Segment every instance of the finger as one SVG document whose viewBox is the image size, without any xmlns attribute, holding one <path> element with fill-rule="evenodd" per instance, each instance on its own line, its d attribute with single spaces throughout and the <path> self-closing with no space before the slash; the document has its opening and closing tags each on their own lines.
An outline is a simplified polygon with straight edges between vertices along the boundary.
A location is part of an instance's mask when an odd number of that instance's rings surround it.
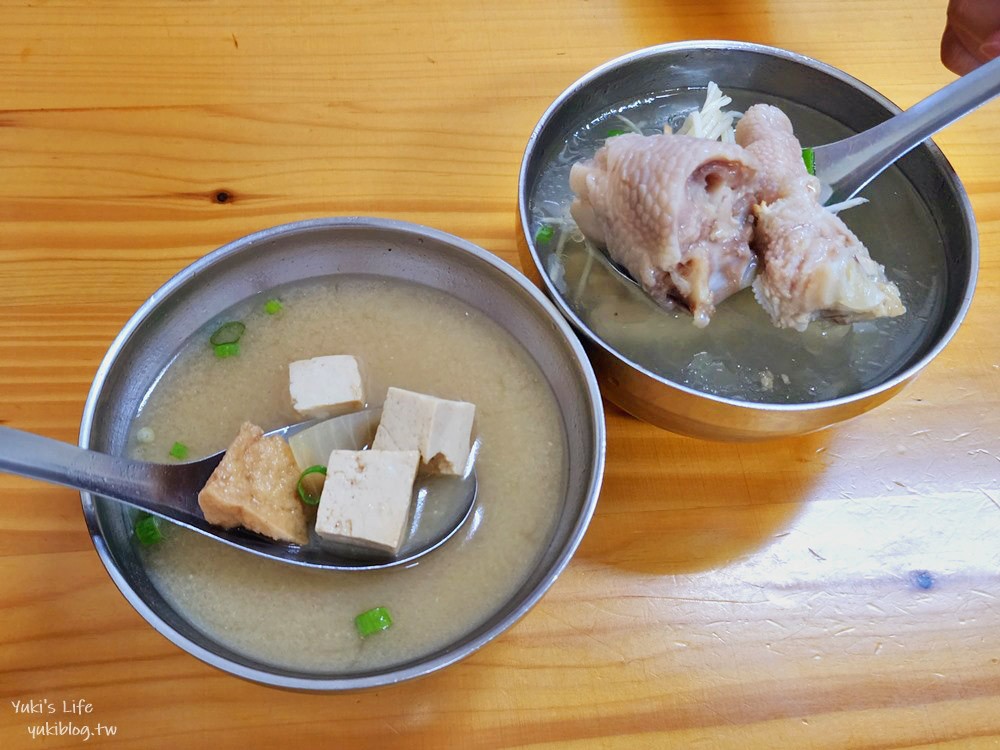
<svg viewBox="0 0 1000 750">
<path fill-rule="evenodd" d="M 950 26 L 945 29 L 941 44 L 941 61 L 950 70 L 960 75 L 964 75 L 981 65 L 982 61 L 964 47 L 956 34 Z"/>
<path fill-rule="evenodd" d="M 1000 29 L 997 29 L 988 39 L 983 42 L 979 48 L 980 57 L 986 60 L 990 60 L 1000 56 Z"/>
</svg>

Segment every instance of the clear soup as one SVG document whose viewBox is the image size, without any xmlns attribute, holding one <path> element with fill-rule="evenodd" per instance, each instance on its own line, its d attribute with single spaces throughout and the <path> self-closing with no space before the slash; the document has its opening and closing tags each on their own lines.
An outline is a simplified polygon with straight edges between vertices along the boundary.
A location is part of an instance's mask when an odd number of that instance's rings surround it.
<svg viewBox="0 0 1000 750">
<path fill-rule="evenodd" d="M 699 391 L 743 401 L 792 404 L 830 400 L 867 389 L 889 378 L 927 345 L 943 313 L 946 287 L 945 251 L 937 228 L 921 197 L 898 169 L 889 169 L 860 194 L 871 202 L 840 214 L 899 288 L 907 312 L 899 317 L 845 325 L 816 321 L 803 333 L 775 328 L 748 288 L 721 303 L 707 328 L 697 329 L 687 311 L 667 311 L 651 301 L 638 287 L 618 275 L 601 254 L 557 231 L 548 242 L 534 242 L 542 263 L 566 302 L 592 332 L 627 359 L 657 375 Z M 622 115 L 647 134 L 661 132 L 666 123 L 676 130 L 689 112 L 701 107 L 704 90 L 666 91 L 639 101 L 623 102 L 584 124 L 547 155 L 529 200 L 533 237 L 543 225 L 543 218 L 564 216 L 573 197 L 567 180 L 574 162 L 594 156 L 611 130 L 623 128 Z M 834 141 L 852 134 L 843 125 L 807 107 L 779 98 L 720 86 L 734 100 L 727 110 L 743 111 L 756 102 L 773 104 L 787 113 L 803 146 Z"/>
</svg>

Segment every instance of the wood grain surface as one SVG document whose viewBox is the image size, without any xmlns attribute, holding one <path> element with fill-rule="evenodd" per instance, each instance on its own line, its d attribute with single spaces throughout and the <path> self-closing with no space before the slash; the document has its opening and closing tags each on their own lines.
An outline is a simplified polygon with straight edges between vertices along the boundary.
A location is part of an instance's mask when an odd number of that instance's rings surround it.
<svg viewBox="0 0 1000 750">
<path fill-rule="evenodd" d="M 75 492 L 0 474 L 0 748 L 78 747 L 81 737 L 30 737 L 38 717 L 15 713 L 10 701 L 84 701 L 94 708 L 77 722 L 117 728 L 87 743 L 117 747 L 538 748 L 982 748 L 1000 744 L 1000 130 L 996 102 L 936 137 L 969 191 L 980 230 L 982 254 L 978 291 L 967 321 L 943 354 L 901 396 L 854 422 L 808 437 L 751 445 L 707 443 L 662 432 L 608 406 L 608 471 L 597 514 L 577 556 L 543 600 L 514 628 L 470 658 L 435 675 L 390 689 L 349 695 L 296 694 L 250 684 L 210 668 L 160 637 L 123 599 L 94 552 Z M 731 38 L 783 46 L 839 66 L 905 107 L 953 79 L 937 58 L 946 0 L 759 0 L 422 1 L 391 3 L 244 0 L 0 1 L 0 423 L 75 442 L 85 396 L 100 359 L 120 327 L 150 293 L 193 259 L 252 230 L 307 217 L 356 214 L 412 220 L 460 235 L 516 264 L 516 180 L 524 142 L 549 101 L 592 66 L 638 47 L 680 39 Z"/>
</svg>

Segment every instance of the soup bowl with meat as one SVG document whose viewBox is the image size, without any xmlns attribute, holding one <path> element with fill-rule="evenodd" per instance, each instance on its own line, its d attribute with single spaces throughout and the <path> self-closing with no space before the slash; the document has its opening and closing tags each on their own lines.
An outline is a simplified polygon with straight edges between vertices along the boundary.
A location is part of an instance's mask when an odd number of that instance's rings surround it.
<svg viewBox="0 0 1000 750">
<path fill-rule="evenodd" d="M 892 397 L 939 353 L 959 327 L 971 302 L 978 262 L 978 238 L 969 202 L 960 181 L 940 151 L 930 141 L 915 149 L 861 191 L 860 200 L 824 206 L 822 185 L 809 171 L 808 147 L 836 141 L 884 121 L 900 110 L 873 89 L 831 66 L 785 50 L 739 42 L 693 40 L 636 51 L 596 68 L 566 89 L 545 112 L 528 140 L 519 178 L 520 247 L 523 263 L 583 337 L 607 397 L 639 418 L 677 432 L 710 439 L 751 440 L 809 432 L 861 414 Z"/>
<path fill-rule="evenodd" d="M 288 467 L 264 477 L 244 477 L 250 461 L 289 454 L 283 446 L 252 452 L 260 433 L 292 423 L 337 398 L 322 393 L 323 383 L 350 387 L 338 409 L 382 416 L 378 429 L 391 431 L 361 453 L 320 448 L 330 459 L 328 485 L 377 494 L 402 475 L 391 467 L 408 456 L 407 499 L 421 454 L 387 449 L 379 441 L 405 441 L 408 421 L 422 409 L 440 433 L 426 468 L 440 472 L 444 458 L 467 459 L 470 437 L 478 488 L 473 511 L 454 535 L 423 558 L 388 569 L 324 570 L 297 567 L 243 552 L 162 520 L 154 528 L 124 505 L 83 493 L 84 512 L 98 552 L 116 584 L 136 610 L 167 638 L 200 659 L 236 675 L 275 686 L 328 691 L 377 687 L 427 674 L 461 659 L 505 631 L 533 606 L 568 563 L 593 514 L 602 477 L 605 439 L 602 408 L 594 374 L 575 336 L 552 305 L 517 271 L 482 249 L 440 231 L 389 220 L 346 218 L 299 222 L 258 232 L 212 252 L 170 280 L 141 307 L 115 340 L 97 374 L 83 414 L 81 446 L 165 464 L 242 446 L 213 480 L 211 508 L 222 524 L 231 518 L 265 534 L 302 542 L 318 511 L 284 506 L 252 516 L 229 503 L 242 492 L 278 493 Z M 390 466 L 367 484 L 348 475 L 360 457 L 370 465 Z M 297 513 L 295 525 L 284 523 L 267 525 L 285 511 Z M 433 506 L 434 490 L 429 488 L 422 507 Z M 349 517 L 356 535 L 365 518 Z M 333 475 L 336 456 L 348 468 Z"/>
</svg>

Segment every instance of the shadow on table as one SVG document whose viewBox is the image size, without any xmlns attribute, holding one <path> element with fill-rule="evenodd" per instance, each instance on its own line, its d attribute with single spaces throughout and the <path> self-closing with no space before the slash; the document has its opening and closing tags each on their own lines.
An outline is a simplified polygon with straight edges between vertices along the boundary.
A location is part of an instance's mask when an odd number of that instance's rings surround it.
<svg viewBox="0 0 1000 750">
<path fill-rule="evenodd" d="M 639 572 L 669 574 L 697 572 L 722 566 L 752 553 L 790 529 L 816 481 L 826 469 L 830 433 L 822 432 L 800 437 L 756 443 L 718 443 L 679 437 L 635 420 L 613 406 L 608 406 L 609 439 L 605 478 L 597 510 L 577 556 L 581 558 Z"/>
</svg>

